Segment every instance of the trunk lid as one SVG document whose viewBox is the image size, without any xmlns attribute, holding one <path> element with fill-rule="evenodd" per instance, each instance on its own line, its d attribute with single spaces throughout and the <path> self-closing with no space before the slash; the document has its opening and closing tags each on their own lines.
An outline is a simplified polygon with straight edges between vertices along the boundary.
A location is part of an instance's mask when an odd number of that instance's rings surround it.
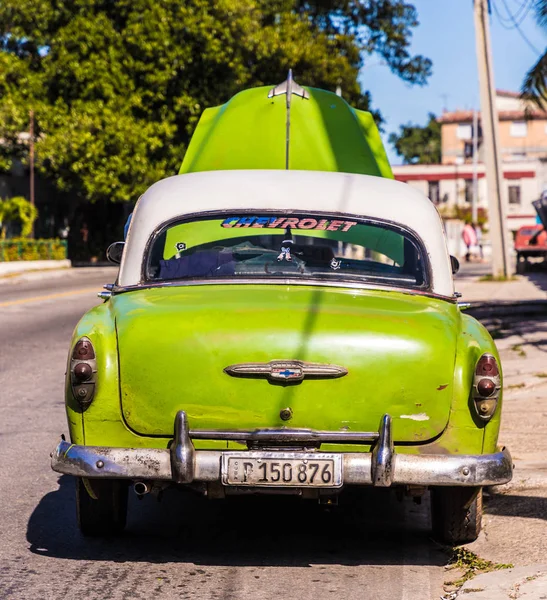
<svg viewBox="0 0 547 600">
<path fill-rule="evenodd" d="M 422 443 L 440 434 L 448 422 L 452 398 L 456 345 L 461 316 L 455 304 L 429 297 L 386 291 L 279 285 L 192 285 L 141 290 L 113 296 L 119 348 L 121 400 L 124 417 L 129 427 L 140 434 L 172 436 L 174 417 L 179 409 L 187 412 L 191 428 L 247 429 L 280 427 L 309 428 L 322 430 L 377 431 L 381 416 L 387 412 L 393 416 L 395 441 Z M 340 365 L 349 373 L 338 379 L 308 379 L 293 385 L 274 384 L 265 379 L 231 377 L 223 369 L 233 364 L 291 360 Z M 283 422 L 279 412 L 286 408 L 292 409 L 292 419 Z"/>
</svg>

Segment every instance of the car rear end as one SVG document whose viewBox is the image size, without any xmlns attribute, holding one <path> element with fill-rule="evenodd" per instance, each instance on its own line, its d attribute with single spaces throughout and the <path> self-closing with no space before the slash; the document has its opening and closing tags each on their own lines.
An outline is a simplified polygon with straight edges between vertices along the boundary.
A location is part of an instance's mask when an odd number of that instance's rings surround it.
<svg viewBox="0 0 547 600">
<path fill-rule="evenodd" d="M 438 215 L 425 198 L 413 196 L 403 185 L 371 177 L 315 174 L 315 196 L 301 200 L 310 187 L 310 174 L 246 174 L 237 178 L 238 204 L 231 197 L 184 213 L 172 198 L 169 210 L 165 210 L 167 188 L 155 224 L 146 223 L 152 201 L 140 205 L 133 219 L 119 281 L 110 300 L 96 311 L 103 321 L 90 329 L 87 320 L 75 332 L 67 382 L 68 411 L 73 443 L 62 441 L 53 454 L 53 469 L 79 477 L 92 488 L 95 480 L 132 481 L 138 494 L 175 483 L 218 497 L 246 492 L 292 493 L 307 497 L 335 497 L 345 485 L 399 486 L 419 494 L 429 486 L 459 486 L 474 489 L 511 479 L 510 453 L 496 448 L 501 400 L 501 374 L 493 342 L 480 324 L 462 315 L 451 293 L 450 266 Z M 224 175 L 224 195 L 233 195 L 235 176 Z M 292 203 L 280 200 L 278 195 L 300 199 Z M 206 189 L 212 178 L 199 180 Z M 390 197 L 392 206 L 378 205 Z M 209 199 L 213 190 L 200 191 Z"/>
</svg>

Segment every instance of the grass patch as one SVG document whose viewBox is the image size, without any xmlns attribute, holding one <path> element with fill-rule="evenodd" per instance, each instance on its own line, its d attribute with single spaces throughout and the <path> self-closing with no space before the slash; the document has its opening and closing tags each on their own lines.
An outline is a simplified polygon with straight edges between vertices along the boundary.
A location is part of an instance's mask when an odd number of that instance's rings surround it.
<svg viewBox="0 0 547 600">
<path fill-rule="evenodd" d="M 525 351 L 523 349 L 521 344 L 516 344 L 511 347 L 511 348 L 512 351 L 516 352 L 519 356 L 524 357 L 526 357 L 527 356 Z"/>
<path fill-rule="evenodd" d="M 448 565 L 448 569 L 459 569 L 463 571 L 462 577 L 454 581 L 445 582 L 446 585 L 461 587 L 467 581 L 480 574 L 504 569 L 513 568 L 514 565 L 509 563 L 495 563 L 491 561 L 483 559 L 473 552 L 464 547 L 453 548 Z"/>
<path fill-rule="evenodd" d="M 506 276 L 508 277 L 502 276 L 498 276 L 494 277 L 492 274 L 488 274 L 479 278 L 478 282 L 500 282 L 515 281 L 519 278 L 514 275 Z"/>
<path fill-rule="evenodd" d="M 541 378 L 547 378 L 547 372 L 538 372 L 540 373 L 536 373 L 535 376 Z"/>
<path fill-rule="evenodd" d="M 519 389 L 525 387 L 526 384 L 524 383 L 519 383 L 517 384 L 513 384 L 506 386 L 508 390 L 509 389 Z"/>
</svg>

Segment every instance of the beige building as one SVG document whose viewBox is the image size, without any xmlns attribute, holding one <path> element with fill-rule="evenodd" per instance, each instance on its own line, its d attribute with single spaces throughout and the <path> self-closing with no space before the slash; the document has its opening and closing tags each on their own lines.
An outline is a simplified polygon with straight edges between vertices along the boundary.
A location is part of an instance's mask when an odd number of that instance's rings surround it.
<svg viewBox="0 0 547 600">
<path fill-rule="evenodd" d="M 496 102 L 499 114 L 500 140 L 503 165 L 503 173 L 506 191 L 509 228 L 514 231 L 523 225 L 534 223 L 537 217 L 532 204 L 547 187 L 547 113 L 525 104 L 516 93 L 497 91 Z M 473 195 L 473 111 L 461 110 L 452 112 L 445 112 L 438 120 L 441 124 L 442 155 L 441 164 L 433 165 L 406 165 L 393 167 L 395 178 L 418 188 L 436 204 L 443 215 L 453 217 L 470 211 Z M 477 180 L 478 208 L 481 214 L 487 214 L 487 195 L 479 115 Z"/>
<path fill-rule="evenodd" d="M 547 157 L 547 112 L 538 110 L 534 105 L 522 101 L 517 93 L 502 91 L 498 91 L 496 95 L 496 105 L 498 110 L 500 143 L 503 161 L 521 161 L 521 160 Z M 452 112 L 445 112 L 438 120 L 441 125 L 442 149 L 442 164 L 468 163 L 472 162 L 473 150 L 473 110 L 460 110 Z M 480 118 L 479 116 L 479 161 L 482 161 Z"/>
</svg>

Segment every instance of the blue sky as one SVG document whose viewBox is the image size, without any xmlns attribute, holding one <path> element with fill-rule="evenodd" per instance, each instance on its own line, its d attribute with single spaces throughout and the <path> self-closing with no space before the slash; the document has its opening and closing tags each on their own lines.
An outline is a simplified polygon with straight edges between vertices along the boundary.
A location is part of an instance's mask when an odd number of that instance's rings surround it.
<svg viewBox="0 0 547 600">
<path fill-rule="evenodd" d="M 389 71 L 377 56 L 366 57 L 360 76 L 362 88 L 370 90 L 374 107 L 380 109 L 385 120 L 384 142 L 392 164 L 401 164 L 401 160 L 387 142 L 389 132 L 398 131 L 399 125 L 410 122 L 422 125 L 426 123 L 428 111 L 440 115 L 444 107 L 448 110 L 478 108 L 479 102 L 473 15 L 473 0 L 414 0 L 420 23 L 414 30 L 411 49 L 413 53 L 425 55 L 433 61 L 433 73 L 424 87 L 410 86 Z M 511 91 L 518 91 L 526 72 L 540 55 L 531 49 L 516 29 L 505 30 L 494 10 L 490 22 L 496 88 Z M 535 24 L 533 11 L 530 11 L 519 27 L 538 51 L 543 51 L 547 43 L 545 33 Z M 507 7 L 518 15 L 519 7 L 525 0 L 505 0 Z M 503 0 L 492 0 L 501 14 L 508 19 Z"/>
</svg>

